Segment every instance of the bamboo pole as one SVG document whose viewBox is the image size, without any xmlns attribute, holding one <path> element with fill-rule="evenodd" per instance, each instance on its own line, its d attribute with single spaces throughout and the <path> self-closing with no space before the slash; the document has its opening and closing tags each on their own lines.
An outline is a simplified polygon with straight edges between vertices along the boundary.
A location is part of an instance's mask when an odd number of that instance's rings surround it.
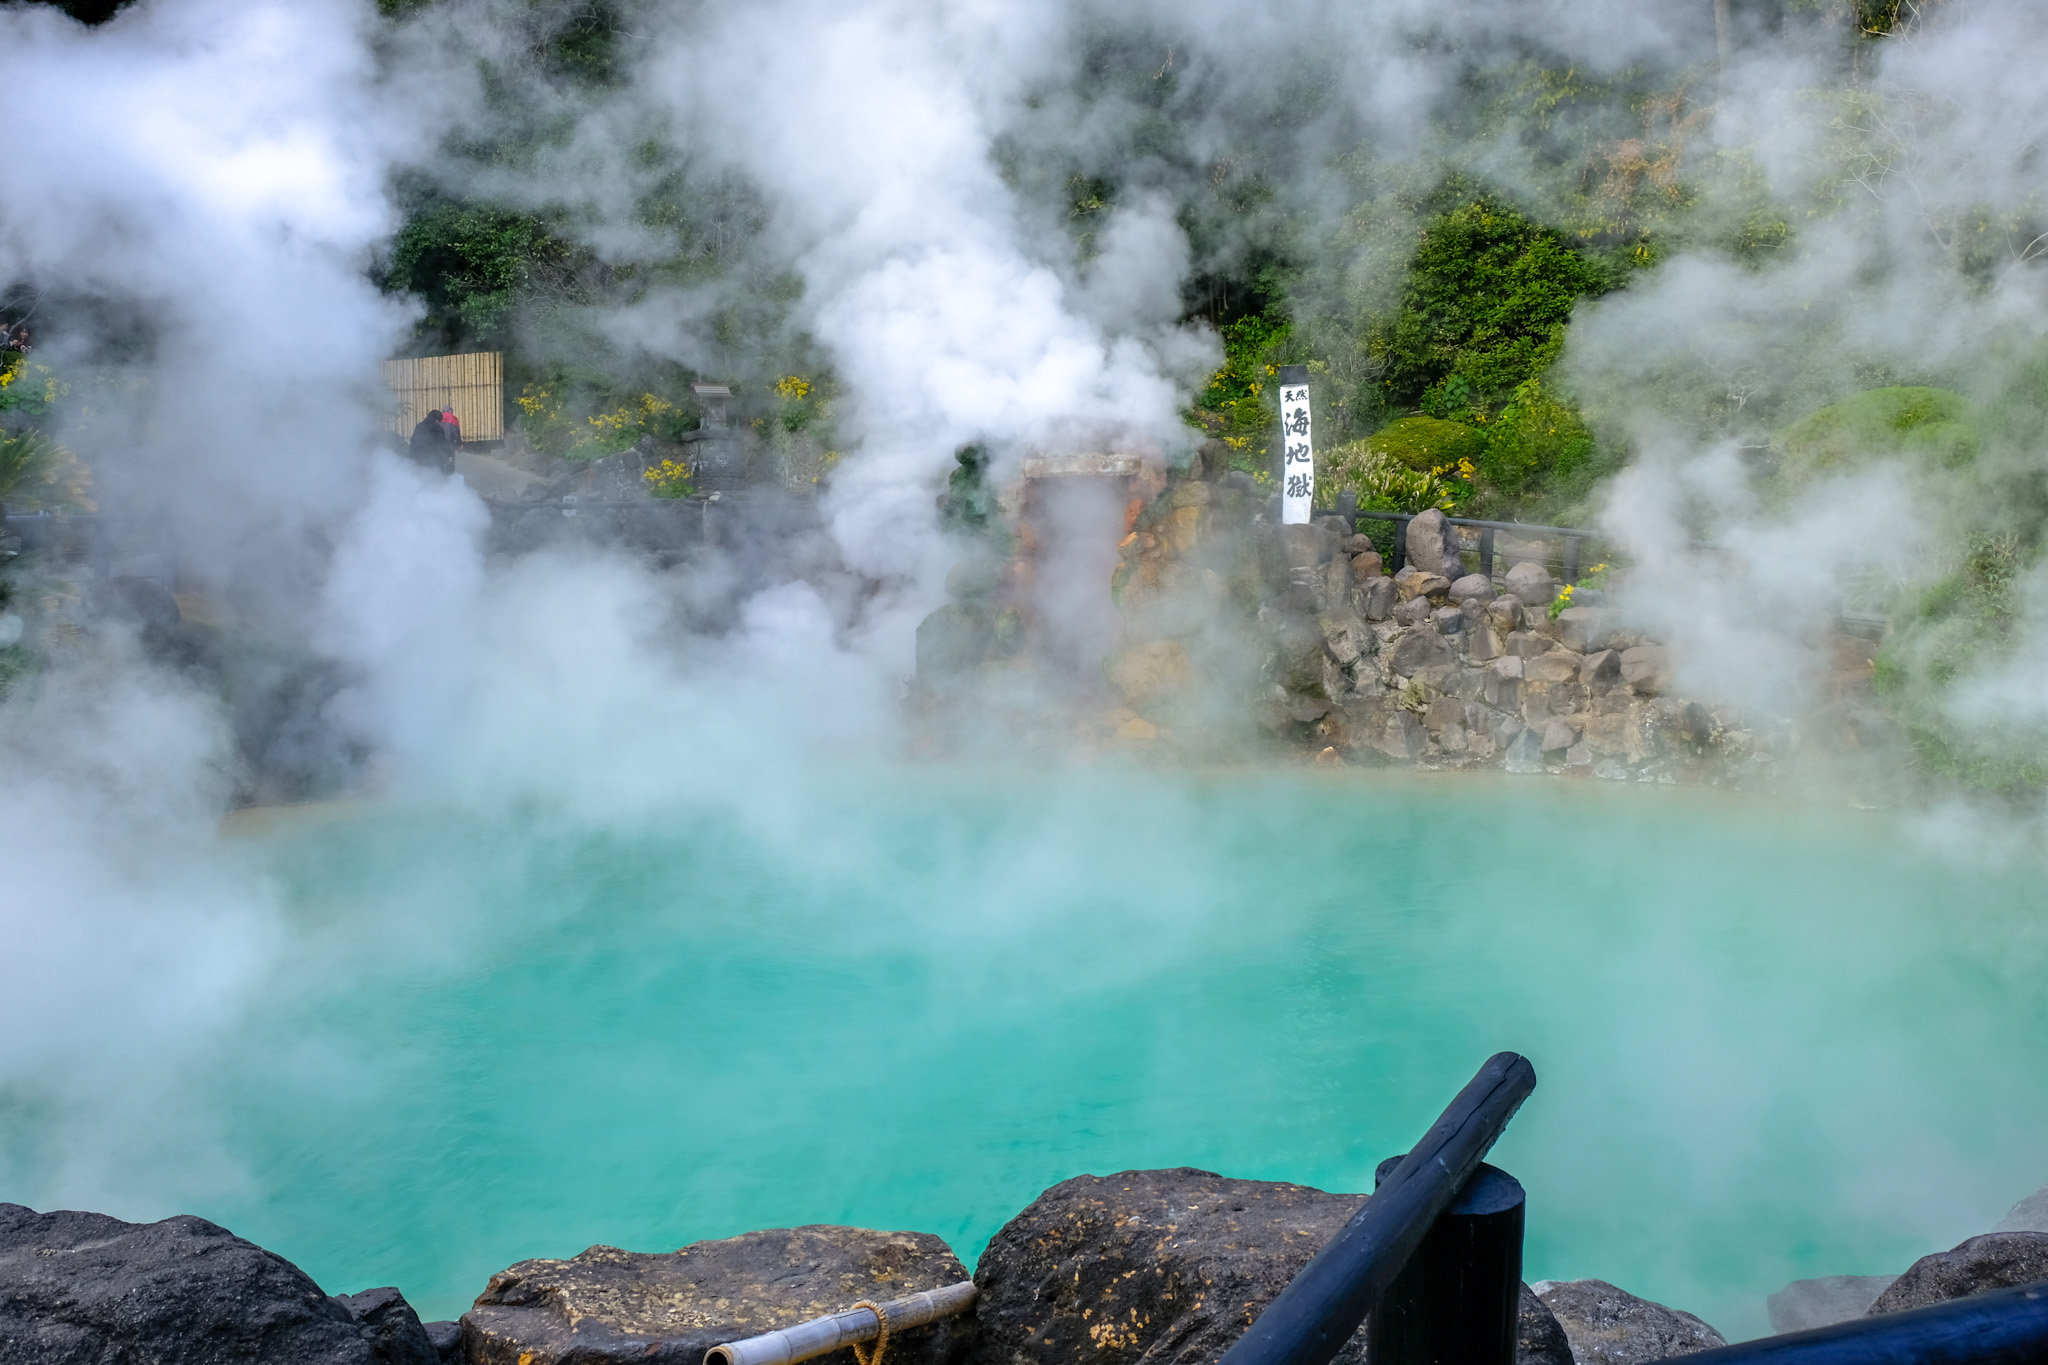
<svg viewBox="0 0 2048 1365">
<path fill-rule="evenodd" d="M 794 1365 L 851 1344 L 871 1341 L 881 1333 L 881 1321 L 873 1310 L 864 1307 L 807 1321 L 793 1327 L 711 1347 L 705 1354 L 705 1365 Z M 973 1305 L 978 1291 L 971 1280 L 882 1303 L 892 1338 L 897 1332 L 960 1313 Z"/>
</svg>

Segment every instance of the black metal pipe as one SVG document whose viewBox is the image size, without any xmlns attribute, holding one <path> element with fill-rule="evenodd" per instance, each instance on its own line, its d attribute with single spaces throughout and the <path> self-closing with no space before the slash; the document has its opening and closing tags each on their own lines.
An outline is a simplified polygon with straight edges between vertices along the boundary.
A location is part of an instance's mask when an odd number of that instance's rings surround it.
<svg viewBox="0 0 2048 1365">
<path fill-rule="evenodd" d="M 1458 1193 L 1371 1312 L 1367 1325 L 1367 1359 L 1374 1365 L 1514 1365 L 1517 1347 L 1526 1195 L 1518 1180 L 1494 1166 L 1482 1163 Z M 1382 1162 L 1376 1177 L 1383 1182 L 1398 1165 L 1399 1157 Z"/>
<path fill-rule="evenodd" d="M 1481 531 L 1479 549 L 1481 574 L 1490 579 L 1492 577 L 1495 552 L 1495 528 L 1485 526 Z"/>
<path fill-rule="evenodd" d="M 1397 573 L 1406 565 L 1406 550 L 1407 530 L 1413 516 L 1405 514 L 1387 514 L 1396 522 L 1394 543 L 1393 566 L 1389 572 Z M 1368 513 L 1360 515 L 1375 515 Z"/>
<path fill-rule="evenodd" d="M 2001 1290 L 1905 1312 L 1861 1318 L 1820 1328 L 1761 1339 L 1683 1356 L 1688 1365 L 2038 1365 L 2048 1358 L 2048 1282 Z"/>
<path fill-rule="evenodd" d="M 1223 1365 L 1326 1365 L 1344 1346 L 1469 1179 L 1536 1081 L 1533 1066 L 1520 1055 L 1503 1052 L 1491 1057 L 1361 1209 L 1273 1301 L 1223 1356 Z"/>
<path fill-rule="evenodd" d="M 1598 533 L 1587 529 L 1453 517 L 1446 517 L 1446 521 L 1453 525 L 1500 530 L 1533 532 L 1548 535 L 1574 535 L 1598 540 Z M 1413 514 L 1361 509 L 1355 515 L 1360 518 L 1406 521 L 1412 518 Z"/>
</svg>

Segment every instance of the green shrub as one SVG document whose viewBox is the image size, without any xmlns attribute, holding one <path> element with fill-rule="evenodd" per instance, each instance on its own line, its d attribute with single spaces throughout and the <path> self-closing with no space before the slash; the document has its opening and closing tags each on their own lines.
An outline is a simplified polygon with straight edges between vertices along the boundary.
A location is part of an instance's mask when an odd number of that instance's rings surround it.
<svg viewBox="0 0 2048 1365">
<path fill-rule="evenodd" d="M 1487 434 L 1474 426 L 1427 416 L 1413 416 L 1396 420 L 1366 439 L 1364 444 L 1412 470 L 1427 471 L 1454 468 L 1461 462 L 1473 463 L 1479 461 L 1487 445 Z"/>
<path fill-rule="evenodd" d="M 469 342 L 500 341 L 509 317 L 529 289 L 536 264 L 565 257 L 566 251 L 533 216 L 496 208 L 440 202 L 412 214 L 397 233 L 382 273 L 382 284 L 388 291 L 410 293 L 424 300 L 429 312 L 419 328 L 426 338 L 451 349 Z"/>
<path fill-rule="evenodd" d="M 1477 463 L 1486 485 L 1498 496 L 1513 500 L 1542 490 L 1565 497 L 1581 493 L 1595 471 L 1595 440 L 1577 411 L 1544 388 L 1539 378 L 1531 378 L 1516 386 L 1504 407 L 1486 429 L 1484 450 Z"/>
<path fill-rule="evenodd" d="M 1271 463 L 1271 439 L 1279 418 L 1275 386 L 1277 370 L 1292 332 L 1289 323 L 1263 315 L 1250 315 L 1221 328 L 1226 362 L 1213 375 L 1198 401 L 1196 416 L 1231 448 L 1233 466 L 1255 472 L 1267 471 Z"/>
<path fill-rule="evenodd" d="M 1340 445 L 1326 453 L 1317 486 L 1317 505 L 1333 507 L 1341 491 L 1355 492 L 1360 509 L 1415 514 L 1433 507 L 1449 512 L 1459 507 L 1471 491 L 1468 460 L 1421 470 L 1411 466 L 1401 458 L 1376 444 L 1376 437 Z"/>
<path fill-rule="evenodd" d="M 1909 456 L 1938 467 L 1956 467 L 1971 462 L 1980 447 L 1980 431 L 1964 396 L 1940 388 L 1899 386 L 1868 390 L 1814 412 L 1787 427 L 1776 440 L 1785 478 L 1797 482 L 1874 457 Z"/>
<path fill-rule="evenodd" d="M 1431 219 L 1410 262 L 1408 283 L 1384 341 L 1385 383 L 1390 399 L 1445 417 L 1466 408 L 1491 406 L 1548 366 L 1562 348 L 1565 326 L 1578 299 L 1616 286 L 1614 272 L 1582 255 L 1554 231 L 1491 199 L 1479 199 Z"/>
<path fill-rule="evenodd" d="M 1972 788 L 2015 794 L 2038 791 L 2048 779 L 2040 737 L 2005 733 L 1992 737 L 1976 734 L 1957 724 L 1945 707 L 1953 685 L 2005 657 L 2022 605 L 2018 582 L 2032 557 L 2018 534 L 2007 532 L 1974 534 L 1956 570 L 1926 590 L 1893 620 L 1893 629 L 1877 662 L 1876 685 L 1880 696 L 1903 727 L 1925 771 Z"/>
</svg>

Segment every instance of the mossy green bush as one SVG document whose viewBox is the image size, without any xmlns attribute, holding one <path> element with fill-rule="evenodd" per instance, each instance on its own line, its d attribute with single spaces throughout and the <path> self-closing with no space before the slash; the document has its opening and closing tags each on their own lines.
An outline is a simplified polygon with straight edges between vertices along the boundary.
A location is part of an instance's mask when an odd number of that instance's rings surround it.
<svg viewBox="0 0 2048 1365">
<path fill-rule="evenodd" d="M 1278 421 L 1277 368 L 1286 358 L 1292 330 L 1287 322 L 1262 313 L 1239 318 L 1219 330 L 1225 353 L 1224 363 L 1211 377 L 1189 418 L 1223 440 L 1230 449 L 1232 466 L 1262 475 L 1272 467 L 1272 440 Z"/>
<path fill-rule="evenodd" d="M 1893 629 L 1877 662 L 1876 689 L 1911 740 L 1921 765 L 1928 773 L 1972 788 L 2017 795 L 2037 792 L 2048 785 L 2048 766 L 2039 734 L 2022 743 L 2013 732 L 1987 734 L 1959 725 L 1946 707 L 1955 686 L 2005 657 L 2023 606 L 2018 580 L 2035 556 L 2020 535 L 2008 531 L 1972 535 L 1959 565 L 1893 616 Z"/>
<path fill-rule="evenodd" d="M 1427 416 L 1412 416 L 1395 420 L 1365 440 L 1364 444 L 1412 470 L 1425 471 L 1455 468 L 1462 462 L 1474 464 L 1482 458 L 1488 442 L 1486 433 L 1474 426 Z"/>
<path fill-rule="evenodd" d="M 1438 215 L 1426 224 L 1409 266 L 1408 279 L 1398 310 L 1381 338 L 1389 400 L 1444 417 L 1501 402 L 1518 386 L 1541 373 L 1561 352 L 1566 324 L 1579 298 L 1607 291 L 1619 283 L 1618 272 L 1580 252 L 1554 230 L 1540 225 L 1501 201 L 1482 197 Z"/>
<path fill-rule="evenodd" d="M 1537 377 L 1520 383 L 1485 428 L 1485 448 L 1479 459 L 1480 480 L 1489 509 L 1501 512 L 1519 511 L 1524 519 L 1546 520 L 1586 498 L 1595 480 L 1613 471 L 1619 461 L 1602 455 L 1593 435 L 1576 408 L 1544 386 Z"/>
<path fill-rule="evenodd" d="M 535 216 L 499 208 L 437 201 L 413 211 L 395 236 L 382 271 L 382 285 L 388 290 L 416 295 L 428 309 L 419 327 L 421 340 L 450 351 L 466 344 L 502 344 L 509 318 L 528 290 L 537 265 L 566 257 L 568 251 Z"/>
<path fill-rule="evenodd" d="M 1805 416 L 1784 429 L 1776 441 L 1783 476 L 1795 484 L 1873 458 L 1908 456 L 1934 467 L 1956 468 L 1972 461 L 1981 446 L 1981 434 L 1966 397 L 1945 388 L 1898 386 L 1867 390 Z"/>
</svg>

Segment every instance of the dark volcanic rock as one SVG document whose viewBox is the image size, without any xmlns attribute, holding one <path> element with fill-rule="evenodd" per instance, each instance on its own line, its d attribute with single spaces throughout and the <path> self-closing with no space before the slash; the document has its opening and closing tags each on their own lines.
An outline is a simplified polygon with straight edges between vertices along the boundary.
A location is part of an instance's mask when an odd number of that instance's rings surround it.
<svg viewBox="0 0 2048 1365">
<path fill-rule="evenodd" d="M 1527 1284 L 1521 1287 L 1518 1309 L 1516 1357 L 1516 1365 L 1575 1365 L 1568 1337 L 1553 1313 Z"/>
<path fill-rule="evenodd" d="M 97 1365 L 101 1362 L 146 1362 L 150 1365 L 227 1365 L 230 1361 L 373 1365 L 382 1360 L 346 1309 L 292 1264 L 198 1217 L 180 1216 L 149 1224 L 132 1224 L 100 1214 L 68 1211 L 42 1213 L 17 1205 L 0 1203 L 0 1361 L 8 1365 Z"/>
<path fill-rule="evenodd" d="M 1874 1301 L 1869 1310 L 1870 1316 L 1913 1309 L 1989 1291 L 2048 1280 L 2048 1233 L 2011 1232 L 1986 1234 L 1971 1238 L 1949 1251 L 1920 1258 Z"/>
<path fill-rule="evenodd" d="M 357 1325 L 359 1333 L 370 1343 L 378 1365 L 438 1365 L 441 1353 L 428 1335 L 415 1312 L 395 1287 L 372 1288 L 357 1294 L 335 1296 Z"/>
<path fill-rule="evenodd" d="M 883 1301 L 965 1280 L 967 1272 L 940 1238 L 927 1234 L 815 1225 L 699 1242 L 672 1253 L 635 1253 L 598 1245 L 569 1260 L 525 1260 L 494 1276 L 463 1321 L 465 1354 L 471 1365 L 583 1365 L 613 1359 L 700 1365 L 704 1351 L 715 1344 L 785 1327 L 848 1308 L 860 1300 Z M 973 1335 L 972 1318 L 964 1315 L 892 1336 L 887 1358 L 894 1365 L 952 1365 Z M 819 1358 L 828 1365 L 855 1365 L 847 1348 Z"/>
<path fill-rule="evenodd" d="M 1212 1365 L 1291 1279 L 1361 1207 L 1365 1196 L 1324 1192 L 1299 1185 L 1238 1179 L 1182 1168 L 1077 1177 L 1048 1190 L 993 1237 L 978 1266 L 980 1336 L 966 1365 Z M 1549 1310 L 1524 1287 L 1518 1324 L 1520 1365 L 1572 1365 L 1567 1341 Z M 1366 1334 L 1361 1329 L 1339 1352 L 1333 1365 L 1364 1365 Z"/>
<path fill-rule="evenodd" d="M 1576 1365 L 1629 1365 L 1697 1352 L 1727 1344 L 1719 1332 L 1691 1314 L 1635 1297 L 1603 1281 L 1591 1279 L 1541 1283 L 1534 1288 L 1567 1335 Z"/>
<path fill-rule="evenodd" d="M 423 1328 L 442 1365 L 451 1365 L 460 1358 L 462 1335 L 461 1323 L 453 1321 L 439 1321 L 424 1324 Z"/>
<path fill-rule="evenodd" d="M 1329 1193 L 1293 1184 L 1232 1179 L 1191 1168 L 1077 1177 L 1050 1188 L 994 1236 L 977 1265 L 981 1333 L 969 1365 L 1060 1365 L 1080 1359 L 1103 1365 L 1213 1362 L 1363 1203 L 1363 1195 Z M 1335 1357 L 1339 1365 L 1361 1365 L 1365 1352 L 1361 1332 Z"/>
</svg>

